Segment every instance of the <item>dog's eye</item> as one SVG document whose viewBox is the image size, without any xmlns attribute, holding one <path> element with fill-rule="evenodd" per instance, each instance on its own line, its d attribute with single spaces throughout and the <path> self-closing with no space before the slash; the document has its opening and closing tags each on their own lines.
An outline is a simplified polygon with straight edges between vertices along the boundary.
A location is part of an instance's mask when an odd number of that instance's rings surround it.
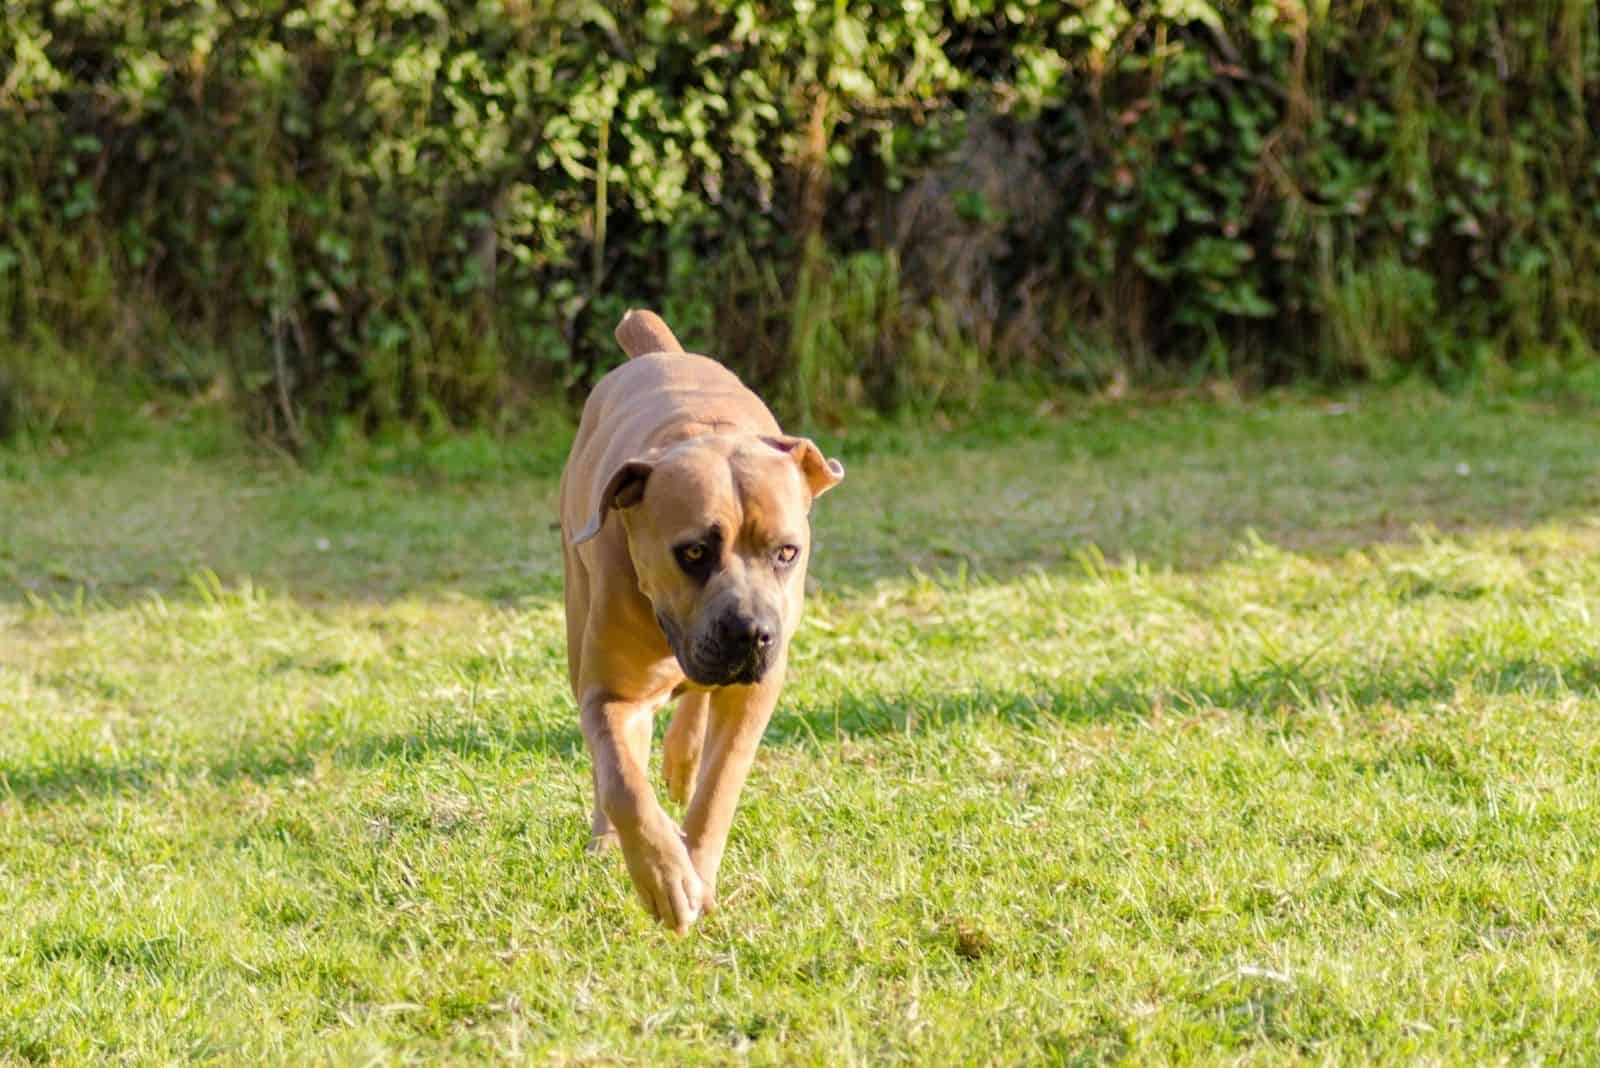
<svg viewBox="0 0 1600 1068">
<path fill-rule="evenodd" d="M 784 565 L 792 564 L 797 559 L 800 549 L 796 546 L 791 544 L 785 545 L 778 549 L 776 553 L 776 559 L 779 564 Z"/>
<path fill-rule="evenodd" d="M 703 577 L 711 565 L 712 557 L 707 545 L 703 541 L 680 546 L 674 550 L 678 564 L 690 576 L 698 578 Z"/>
</svg>

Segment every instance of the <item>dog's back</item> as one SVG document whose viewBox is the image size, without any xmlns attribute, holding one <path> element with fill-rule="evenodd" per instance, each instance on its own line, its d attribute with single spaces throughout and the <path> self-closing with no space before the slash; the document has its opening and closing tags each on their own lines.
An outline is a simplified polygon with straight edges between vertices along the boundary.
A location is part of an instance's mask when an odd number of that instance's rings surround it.
<svg viewBox="0 0 1600 1068">
<path fill-rule="evenodd" d="M 711 433 L 782 434 L 779 425 L 767 406 L 730 370 L 708 357 L 687 352 L 661 317 L 647 310 L 629 310 L 615 330 L 616 339 L 631 359 L 604 375 L 587 398 L 561 486 L 563 527 L 569 534 L 582 527 L 594 510 L 594 496 L 612 471 L 625 461 L 685 439 Z M 568 476 L 573 469 L 583 473 L 576 486 Z"/>
</svg>

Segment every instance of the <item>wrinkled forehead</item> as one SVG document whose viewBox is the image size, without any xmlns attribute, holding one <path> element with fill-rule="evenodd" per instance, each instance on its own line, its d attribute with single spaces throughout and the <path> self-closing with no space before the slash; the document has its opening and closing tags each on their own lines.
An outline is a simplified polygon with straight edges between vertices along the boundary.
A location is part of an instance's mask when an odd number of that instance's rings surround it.
<svg viewBox="0 0 1600 1068">
<path fill-rule="evenodd" d="M 788 455 L 758 442 L 731 446 L 707 444 L 679 447 L 657 465 L 647 484 L 645 494 L 653 520 L 659 530 L 670 537 L 697 535 L 716 525 L 741 535 L 793 536 L 804 528 L 806 509 L 805 488 L 797 466 Z"/>
</svg>

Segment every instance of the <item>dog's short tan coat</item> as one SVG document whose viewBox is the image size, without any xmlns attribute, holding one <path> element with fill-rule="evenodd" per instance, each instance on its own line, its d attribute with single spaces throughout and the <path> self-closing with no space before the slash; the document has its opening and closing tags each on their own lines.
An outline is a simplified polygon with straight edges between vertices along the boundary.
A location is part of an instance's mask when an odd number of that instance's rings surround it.
<svg viewBox="0 0 1600 1068">
<path fill-rule="evenodd" d="M 810 544 L 808 513 L 813 499 L 839 482 L 844 470 L 807 439 L 784 436 L 770 411 L 735 375 L 711 359 L 686 353 L 659 316 L 631 310 L 617 327 L 616 338 L 631 359 L 599 381 L 586 404 L 562 480 L 561 499 L 569 673 L 592 763 L 595 797 L 591 846 L 619 844 L 638 895 L 655 916 L 680 933 L 715 904 L 715 884 L 737 801 L 785 676 L 788 643 L 799 620 Z M 675 695 L 679 705 L 666 733 L 663 769 L 670 794 L 688 805 L 681 831 L 660 807 L 647 775 L 654 712 Z"/>
</svg>

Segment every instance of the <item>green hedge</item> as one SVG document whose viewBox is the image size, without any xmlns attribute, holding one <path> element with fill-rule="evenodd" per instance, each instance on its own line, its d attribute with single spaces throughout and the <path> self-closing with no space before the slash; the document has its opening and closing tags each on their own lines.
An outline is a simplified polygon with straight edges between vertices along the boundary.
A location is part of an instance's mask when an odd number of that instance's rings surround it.
<svg viewBox="0 0 1600 1068">
<path fill-rule="evenodd" d="M 663 306 L 685 337 L 726 357 L 795 410 L 864 401 L 891 404 L 1020 369 L 1066 376 L 1140 375 L 1163 367 L 1261 376 L 1384 372 L 1401 365 L 1444 374 L 1491 359 L 1583 355 L 1600 322 L 1600 28 L 1593 0 L 1277 0 L 1249 3 L 992 0 L 626 0 L 405 0 L 236 3 L 222 0 L 0 0 L 0 388 L 13 420 L 68 418 L 91 384 L 127 369 L 206 386 L 219 373 L 263 427 L 302 440 L 352 416 L 363 424 L 508 418 L 533 396 L 581 383 L 615 357 L 609 329 L 628 304 Z"/>
</svg>

